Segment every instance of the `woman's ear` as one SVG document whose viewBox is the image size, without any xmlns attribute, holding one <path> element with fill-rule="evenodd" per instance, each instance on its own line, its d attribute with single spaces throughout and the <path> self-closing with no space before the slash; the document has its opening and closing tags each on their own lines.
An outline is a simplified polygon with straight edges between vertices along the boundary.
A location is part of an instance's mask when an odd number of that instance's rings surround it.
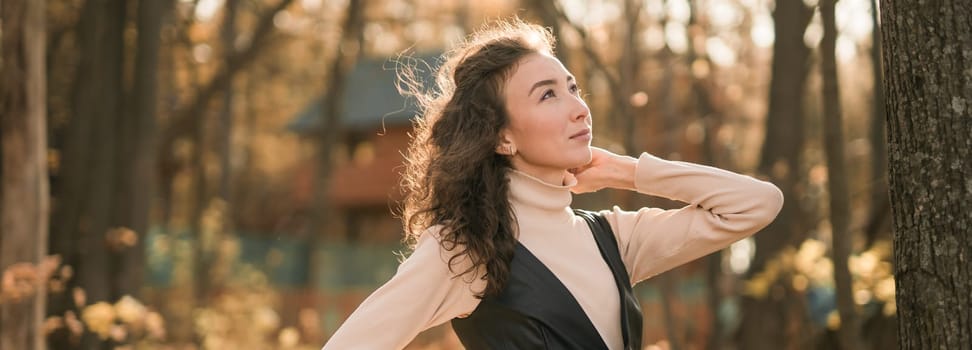
<svg viewBox="0 0 972 350">
<path fill-rule="evenodd" d="M 502 155 L 510 156 L 514 156 L 516 153 L 516 148 L 511 136 L 508 130 L 504 128 L 499 135 L 499 140 L 495 152 Z"/>
</svg>

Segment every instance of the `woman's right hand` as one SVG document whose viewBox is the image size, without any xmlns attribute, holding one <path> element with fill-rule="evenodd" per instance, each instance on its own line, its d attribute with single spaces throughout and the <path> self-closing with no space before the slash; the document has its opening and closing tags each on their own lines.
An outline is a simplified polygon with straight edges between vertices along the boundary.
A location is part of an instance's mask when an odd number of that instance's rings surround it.
<svg viewBox="0 0 972 350">
<path fill-rule="evenodd" d="M 575 193 L 584 193 L 597 191 L 604 188 L 635 190 L 634 178 L 637 162 L 635 158 L 616 154 L 604 149 L 596 147 L 591 147 L 592 159 L 590 163 L 581 167 L 567 170 L 576 177 L 577 182 L 570 190 Z"/>
</svg>

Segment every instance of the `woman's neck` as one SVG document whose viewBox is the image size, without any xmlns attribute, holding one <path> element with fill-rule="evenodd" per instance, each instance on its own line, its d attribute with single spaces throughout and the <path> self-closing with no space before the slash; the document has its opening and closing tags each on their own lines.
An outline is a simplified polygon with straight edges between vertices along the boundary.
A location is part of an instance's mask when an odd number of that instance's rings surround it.
<svg viewBox="0 0 972 350">
<path fill-rule="evenodd" d="M 552 214 L 558 216 L 564 213 L 569 208 L 572 198 L 569 188 L 577 183 L 570 178 L 565 179 L 567 183 L 555 185 L 526 173 L 518 170 L 513 169 L 508 172 L 510 191 L 510 202 L 516 212 L 517 217 L 525 218 L 530 217 L 538 218 L 543 217 L 548 217 Z"/>
<path fill-rule="evenodd" d="M 558 169 L 534 167 L 518 162 L 514 161 L 512 165 L 515 170 L 540 180 L 548 184 L 556 186 L 564 186 L 567 182 L 567 176 L 569 173 L 564 169 Z"/>
</svg>

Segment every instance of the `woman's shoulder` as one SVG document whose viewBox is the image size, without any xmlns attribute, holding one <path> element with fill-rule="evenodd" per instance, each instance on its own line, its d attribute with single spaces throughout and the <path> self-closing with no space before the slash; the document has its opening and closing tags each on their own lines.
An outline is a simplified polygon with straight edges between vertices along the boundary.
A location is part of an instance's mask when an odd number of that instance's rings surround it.
<svg viewBox="0 0 972 350">
<path fill-rule="evenodd" d="M 453 237 L 448 236 L 448 229 L 447 225 L 437 224 L 426 228 L 419 236 L 413 254 L 423 253 L 431 255 L 433 252 L 437 254 L 441 261 L 452 266 L 454 271 L 461 272 L 467 270 L 472 264 L 471 260 L 466 252 L 464 245 Z"/>
<path fill-rule="evenodd" d="M 472 260 L 461 243 L 455 242 L 446 237 L 447 228 L 443 225 L 433 225 L 422 232 L 412 253 L 406 261 L 411 260 L 428 268 L 427 272 L 439 271 L 451 279 L 467 286 L 467 290 L 474 294 L 480 293 L 485 287 L 484 281 L 485 271 L 481 266 L 475 267 Z"/>
</svg>

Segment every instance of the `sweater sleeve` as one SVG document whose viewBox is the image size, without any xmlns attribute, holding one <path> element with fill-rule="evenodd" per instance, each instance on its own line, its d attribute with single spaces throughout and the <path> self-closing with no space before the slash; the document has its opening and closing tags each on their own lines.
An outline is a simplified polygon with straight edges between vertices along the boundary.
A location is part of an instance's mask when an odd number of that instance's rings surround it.
<svg viewBox="0 0 972 350">
<path fill-rule="evenodd" d="M 473 311 L 480 301 L 474 295 L 482 289 L 481 280 L 468 274 L 456 277 L 469 266 L 467 259 L 457 259 L 451 271 L 448 265 L 449 259 L 458 249 L 447 251 L 442 248 L 431 229 L 421 236 L 413 253 L 401 264 L 393 277 L 363 301 L 327 342 L 322 349 L 402 349 L 411 342 L 416 335 L 427 329 Z"/>
<path fill-rule="evenodd" d="M 664 160 L 644 152 L 638 159 L 635 178 L 635 186 L 638 192 L 689 203 L 680 209 L 665 210 L 646 207 L 636 211 L 624 211 L 615 206 L 612 210 L 602 211 L 615 233 L 621 254 L 633 284 L 723 248 L 734 242 L 753 234 L 773 221 L 782 207 L 783 195 L 775 185 L 747 176 L 707 166 L 684 162 Z"/>
</svg>

